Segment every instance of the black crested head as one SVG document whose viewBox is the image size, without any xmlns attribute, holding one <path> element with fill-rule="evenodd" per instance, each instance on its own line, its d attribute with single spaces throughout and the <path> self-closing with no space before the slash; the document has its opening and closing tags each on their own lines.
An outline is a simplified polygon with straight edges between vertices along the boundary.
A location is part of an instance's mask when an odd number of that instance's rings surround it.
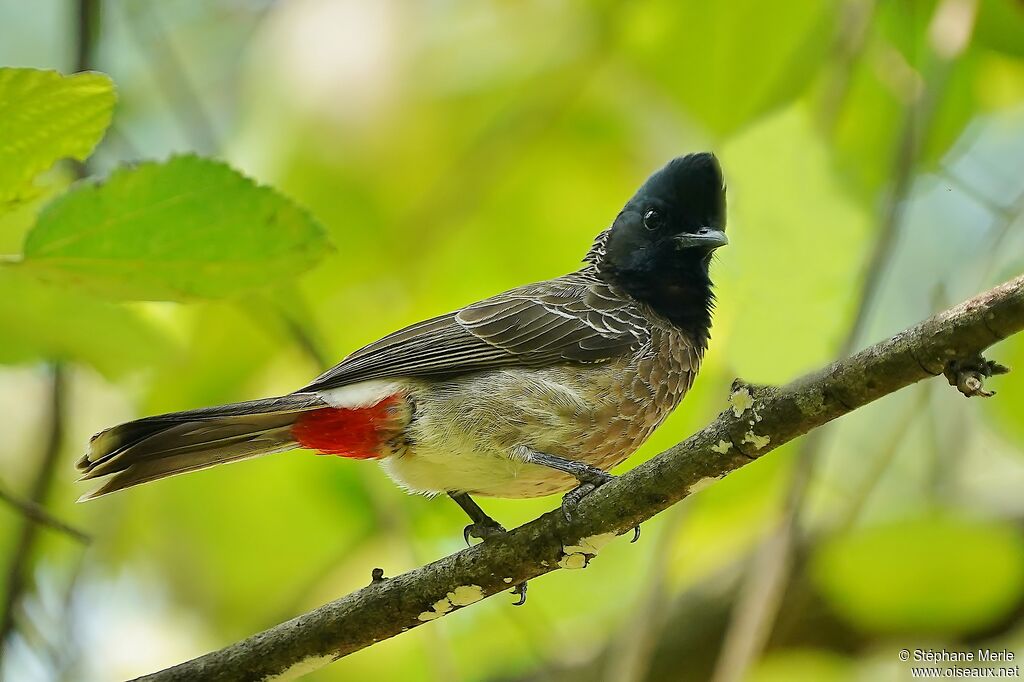
<svg viewBox="0 0 1024 682">
<path fill-rule="evenodd" d="M 702 345 L 707 341 L 713 297 L 708 270 L 712 253 L 725 243 L 726 207 L 723 175 L 717 159 L 712 153 L 699 153 L 676 158 L 650 177 L 624 207 L 609 230 L 603 233 L 588 256 L 602 278 L 650 306 L 677 326 L 691 333 Z"/>
</svg>

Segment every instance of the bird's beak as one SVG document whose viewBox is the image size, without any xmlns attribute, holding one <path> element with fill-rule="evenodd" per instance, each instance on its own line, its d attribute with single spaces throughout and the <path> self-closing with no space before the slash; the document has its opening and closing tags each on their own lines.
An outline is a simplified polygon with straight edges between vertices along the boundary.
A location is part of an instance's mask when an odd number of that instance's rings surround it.
<svg viewBox="0 0 1024 682">
<path fill-rule="evenodd" d="M 688 233 L 676 237 L 676 242 L 680 248 L 692 248 L 697 247 L 712 250 L 724 246 L 729 243 L 724 231 L 705 227 L 694 233 Z"/>
</svg>

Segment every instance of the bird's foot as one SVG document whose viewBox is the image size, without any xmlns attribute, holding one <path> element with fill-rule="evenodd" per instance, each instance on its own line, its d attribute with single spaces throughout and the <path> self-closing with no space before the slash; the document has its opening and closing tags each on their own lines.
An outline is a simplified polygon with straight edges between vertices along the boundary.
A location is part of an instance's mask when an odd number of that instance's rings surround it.
<svg viewBox="0 0 1024 682">
<path fill-rule="evenodd" d="M 527 447 L 522 446 L 514 450 L 516 456 L 527 462 L 544 466 L 569 474 L 576 478 L 579 483 L 577 487 L 569 491 L 563 498 L 561 507 L 563 515 L 567 521 L 572 522 L 575 511 L 580 501 L 599 487 L 613 480 L 614 476 L 601 469 L 589 464 L 534 450 Z M 640 529 L 638 525 L 634 530 L 634 536 L 631 542 L 635 542 L 639 539 Z"/>
<path fill-rule="evenodd" d="M 467 545 L 471 545 L 471 538 L 476 538 L 482 540 L 501 535 L 507 532 L 505 528 L 499 523 L 489 517 L 486 517 L 468 525 L 464 529 L 464 539 Z"/>
<path fill-rule="evenodd" d="M 562 514 L 569 523 L 571 523 L 576 510 L 582 500 L 593 492 L 598 488 L 614 478 L 611 474 L 605 473 L 600 482 L 594 481 L 584 481 L 570 490 L 562 499 Z M 630 542 L 631 545 L 640 539 L 640 526 L 633 526 L 633 538 Z"/>
<path fill-rule="evenodd" d="M 954 360 L 949 362 L 944 371 L 944 375 L 951 386 L 956 387 L 965 397 L 992 397 L 996 392 L 984 389 L 984 380 L 989 377 L 1009 373 L 1009 368 L 993 361 L 985 359 L 980 353 L 971 358 Z"/>
<path fill-rule="evenodd" d="M 580 501 L 599 487 L 615 479 L 612 475 L 593 467 L 588 468 L 578 474 L 579 485 L 567 493 L 563 498 L 561 506 L 563 514 L 567 521 L 571 522 Z"/>
<path fill-rule="evenodd" d="M 466 526 L 464 529 L 464 539 L 467 545 L 471 545 L 471 538 L 476 538 L 485 541 L 489 538 L 496 537 L 505 534 L 507 531 L 501 524 L 489 517 L 484 516 L 484 518 Z M 511 594 L 515 595 L 519 598 L 512 605 L 519 606 L 525 604 L 527 597 L 527 590 L 528 586 L 526 582 L 521 582 L 512 589 Z"/>
<path fill-rule="evenodd" d="M 505 533 L 506 529 L 483 511 L 475 501 L 466 492 L 448 492 L 449 497 L 459 505 L 467 514 L 473 522 L 464 528 L 464 539 L 467 545 L 471 545 L 470 538 L 474 537 L 481 540 L 485 540 Z"/>
</svg>

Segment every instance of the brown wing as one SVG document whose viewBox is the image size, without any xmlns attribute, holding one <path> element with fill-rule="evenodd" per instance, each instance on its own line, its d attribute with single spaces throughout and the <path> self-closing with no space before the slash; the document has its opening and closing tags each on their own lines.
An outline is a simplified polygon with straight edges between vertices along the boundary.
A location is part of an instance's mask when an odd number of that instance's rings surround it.
<svg viewBox="0 0 1024 682">
<path fill-rule="evenodd" d="M 632 301 L 613 292 L 602 282 L 584 271 L 548 281 L 524 286 L 471 305 L 461 310 L 413 325 L 383 338 L 357 351 L 301 391 L 323 390 L 377 378 L 410 377 L 442 378 L 488 369 L 512 366 L 542 366 L 566 362 L 579 363 L 600 362 L 635 351 L 650 340 L 649 328 Z"/>
</svg>

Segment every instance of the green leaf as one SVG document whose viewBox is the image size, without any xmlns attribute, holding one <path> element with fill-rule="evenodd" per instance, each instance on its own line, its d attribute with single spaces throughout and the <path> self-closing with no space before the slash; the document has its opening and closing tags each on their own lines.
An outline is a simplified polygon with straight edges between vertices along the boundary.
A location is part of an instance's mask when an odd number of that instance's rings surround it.
<svg viewBox="0 0 1024 682">
<path fill-rule="evenodd" d="M 18 200 L 31 193 L 30 185 L 33 178 L 62 158 L 71 158 L 84 161 L 99 142 L 110 123 L 116 98 L 113 82 L 103 73 L 87 72 L 66 76 L 56 72 L 17 68 L 0 68 L 0 205 Z"/>
<path fill-rule="evenodd" d="M 737 2 L 679 2 L 674 0 L 628 4 L 633 15 L 621 22 L 627 31 L 624 40 L 626 52 L 637 62 L 644 77 L 656 80 L 711 133 L 723 136 L 798 96 L 808 85 L 826 56 L 832 39 L 835 4 L 808 0 L 774 3 L 757 0 L 741 0 Z M 771 26 L 770 37 L 765 32 L 765 26 Z"/>
<path fill-rule="evenodd" d="M 835 610 L 855 625 L 868 630 L 886 633 L 959 634 L 975 631 L 1004 617 L 1017 603 L 1024 588 L 1024 544 L 1016 531 L 1010 526 L 954 519 L 928 519 L 898 523 L 866 529 L 828 542 L 813 557 L 811 568 L 812 577 Z"/>
<path fill-rule="evenodd" d="M 169 344 L 159 331 L 132 310 L 78 293 L 37 281 L 19 268 L 0 267 L 0 328 L 3 332 L 0 348 L 0 363 L 15 364 L 45 360 L 81 361 L 91 365 L 108 377 L 116 377 L 131 369 L 146 365 L 169 350 Z"/>
<path fill-rule="evenodd" d="M 42 277 L 84 288 L 116 299 L 179 300 L 234 295 L 304 273 L 330 248 L 318 223 L 301 208 L 268 187 L 260 186 L 223 163 L 194 156 L 180 156 L 163 163 L 150 162 L 116 171 L 105 183 L 81 183 L 45 207 L 24 245 L 24 266 Z"/>
</svg>

